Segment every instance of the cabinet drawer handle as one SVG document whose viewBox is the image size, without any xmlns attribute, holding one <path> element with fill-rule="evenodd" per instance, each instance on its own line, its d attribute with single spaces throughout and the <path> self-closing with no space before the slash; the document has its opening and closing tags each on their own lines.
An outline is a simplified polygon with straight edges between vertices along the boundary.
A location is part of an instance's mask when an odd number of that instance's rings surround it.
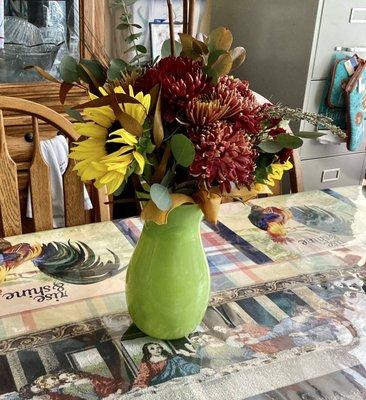
<svg viewBox="0 0 366 400">
<path fill-rule="evenodd" d="M 340 168 L 334 168 L 336 169 L 331 169 L 323 170 L 321 180 L 321 182 L 329 182 L 339 180 L 340 176 Z"/>
</svg>

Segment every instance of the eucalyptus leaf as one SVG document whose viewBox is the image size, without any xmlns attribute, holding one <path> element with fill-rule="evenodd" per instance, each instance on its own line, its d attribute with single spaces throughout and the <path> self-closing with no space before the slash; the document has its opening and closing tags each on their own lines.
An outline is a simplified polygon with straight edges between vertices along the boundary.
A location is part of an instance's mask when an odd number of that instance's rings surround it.
<svg viewBox="0 0 366 400">
<path fill-rule="evenodd" d="M 263 140 L 258 146 L 261 150 L 267 153 L 277 153 L 283 149 L 285 147 L 272 140 Z"/>
<path fill-rule="evenodd" d="M 302 138 L 309 139 L 315 139 L 322 136 L 326 135 L 326 133 L 322 133 L 318 131 L 299 131 L 301 132 L 294 133 L 294 135 Z"/>
<path fill-rule="evenodd" d="M 59 68 L 60 75 L 63 81 L 70 84 L 75 82 L 78 81 L 79 76 L 78 71 L 78 64 L 76 60 L 73 57 L 69 56 L 64 56 L 61 61 Z"/>
<path fill-rule="evenodd" d="M 141 45 L 136 45 L 136 50 L 141 53 L 144 54 L 148 53 L 147 52 L 147 50 L 145 46 Z"/>
<path fill-rule="evenodd" d="M 195 149 L 193 144 L 190 139 L 186 136 L 182 134 L 176 134 L 172 136 L 170 143 L 171 148 L 174 158 L 178 164 L 184 167 L 187 167 L 191 165 L 195 157 Z"/>
<path fill-rule="evenodd" d="M 83 59 L 78 63 L 85 72 L 96 87 L 97 88 L 105 83 L 106 78 L 106 74 L 103 67 L 102 66 L 99 61 L 95 60 L 89 60 Z"/>
<path fill-rule="evenodd" d="M 275 142 L 281 146 L 285 148 L 292 149 L 296 149 L 302 146 L 303 142 L 303 140 L 299 137 L 293 135 L 285 134 L 279 134 L 279 135 L 275 137 Z"/>
<path fill-rule="evenodd" d="M 80 122 L 85 122 L 80 112 L 74 109 L 70 108 L 65 108 L 65 112 L 71 117 L 76 120 Z"/>
<path fill-rule="evenodd" d="M 110 66 L 107 72 L 107 76 L 109 80 L 117 80 L 121 78 L 121 72 L 125 70 L 128 64 L 124 61 L 124 60 L 116 58 L 118 59 L 112 59 L 110 63 Z"/>
<path fill-rule="evenodd" d="M 156 183 L 152 185 L 150 189 L 150 193 L 151 199 L 160 210 L 164 211 L 169 210 L 172 206 L 172 199 L 168 190 L 165 186 L 164 186 L 160 184 Z"/>
<path fill-rule="evenodd" d="M 139 38 L 143 34 L 141 33 L 135 33 L 137 34 L 132 34 L 127 37 L 126 40 L 127 43 L 132 43 Z"/>
<path fill-rule="evenodd" d="M 164 41 L 161 49 L 161 57 L 164 58 L 168 57 L 171 55 L 170 40 L 171 39 L 168 39 Z M 182 45 L 179 41 L 175 40 L 175 44 L 176 54 L 180 54 L 182 50 Z"/>
</svg>

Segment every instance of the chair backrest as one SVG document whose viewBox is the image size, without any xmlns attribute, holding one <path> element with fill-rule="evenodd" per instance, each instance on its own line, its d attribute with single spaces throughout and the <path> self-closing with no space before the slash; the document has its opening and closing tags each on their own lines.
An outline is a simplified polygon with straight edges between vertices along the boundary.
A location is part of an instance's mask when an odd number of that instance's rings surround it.
<svg viewBox="0 0 366 400">
<path fill-rule="evenodd" d="M 49 168 L 42 155 L 40 143 L 39 120 L 43 121 L 53 127 L 73 142 L 77 141 L 79 137 L 75 131 L 72 123 L 62 116 L 48 107 L 26 100 L 12 97 L 0 96 L 0 235 L 8 236 L 22 234 L 22 226 L 18 188 L 17 165 L 12 159 L 8 151 L 3 113 L 3 111 L 10 111 L 32 117 L 34 150 L 30 168 L 30 186 L 32 198 L 32 207 L 35 231 L 53 229 L 53 218 L 50 173 Z M 75 162 L 70 160 L 66 171 L 63 176 L 65 212 L 65 218 L 66 226 L 73 226 L 85 224 L 84 197 L 84 188 L 82 182 L 73 169 Z M 107 198 L 103 199 L 105 192 L 99 191 L 99 214 L 102 220 L 110 219 L 109 206 L 104 204 Z"/>
</svg>

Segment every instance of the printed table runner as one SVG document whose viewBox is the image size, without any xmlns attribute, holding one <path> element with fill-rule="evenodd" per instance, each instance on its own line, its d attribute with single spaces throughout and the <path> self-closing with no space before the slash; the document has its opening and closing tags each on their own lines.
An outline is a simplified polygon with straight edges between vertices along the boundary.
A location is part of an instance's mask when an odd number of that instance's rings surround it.
<svg viewBox="0 0 366 400">
<path fill-rule="evenodd" d="M 145 336 L 130 322 L 124 298 L 125 269 L 143 226 L 137 218 L 37 233 L 9 238 L 0 242 L 0 265 L 8 267 L 0 269 L 0 280 L 7 278 L 0 286 L 0 400 L 38 397 L 74 399 L 125 398 L 156 399 L 329 399 L 337 398 L 364 399 L 366 394 L 365 346 L 366 298 L 362 287 L 366 254 L 365 220 L 366 201 L 361 187 L 349 187 L 339 189 L 253 200 L 249 204 L 231 203 L 222 206 L 218 226 L 202 223 L 202 236 L 211 271 L 212 285 L 211 305 L 197 331 L 182 340 L 162 342 Z"/>
</svg>

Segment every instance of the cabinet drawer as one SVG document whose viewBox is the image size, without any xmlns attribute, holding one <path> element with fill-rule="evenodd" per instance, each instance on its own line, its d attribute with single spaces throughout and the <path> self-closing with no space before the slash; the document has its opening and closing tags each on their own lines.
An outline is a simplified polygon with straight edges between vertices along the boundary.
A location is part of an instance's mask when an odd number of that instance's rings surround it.
<svg viewBox="0 0 366 400">
<path fill-rule="evenodd" d="M 356 51 L 361 57 L 366 57 L 366 4 L 365 0 L 349 0 L 345 1 L 335 0 L 325 0 L 322 13 L 314 65 L 312 73 L 312 79 L 325 79 L 329 74 L 333 55 L 336 47 L 353 48 L 361 48 Z"/>
<path fill-rule="evenodd" d="M 342 156 L 324 158 L 320 159 L 306 160 L 301 162 L 304 178 L 304 186 L 305 190 L 313 190 L 334 187 L 360 184 L 365 174 L 365 154 L 361 153 Z"/>
<path fill-rule="evenodd" d="M 346 147 L 346 143 L 332 144 L 322 144 L 317 140 L 304 139 L 304 144 L 301 149 L 300 153 L 302 159 L 306 159 L 331 156 L 345 154 L 354 154 L 355 152 L 348 151 Z M 312 81 L 310 84 L 310 88 L 305 110 L 309 112 L 318 112 L 325 84 L 324 80 L 320 81 Z M 306 122 L 301 122 L 301 131 L 313 131 L 317 128 Z M 366 147 L 366 131 L 365 133 L 365 139 L 357 152 L 364 152 Z"/>
</svg>

